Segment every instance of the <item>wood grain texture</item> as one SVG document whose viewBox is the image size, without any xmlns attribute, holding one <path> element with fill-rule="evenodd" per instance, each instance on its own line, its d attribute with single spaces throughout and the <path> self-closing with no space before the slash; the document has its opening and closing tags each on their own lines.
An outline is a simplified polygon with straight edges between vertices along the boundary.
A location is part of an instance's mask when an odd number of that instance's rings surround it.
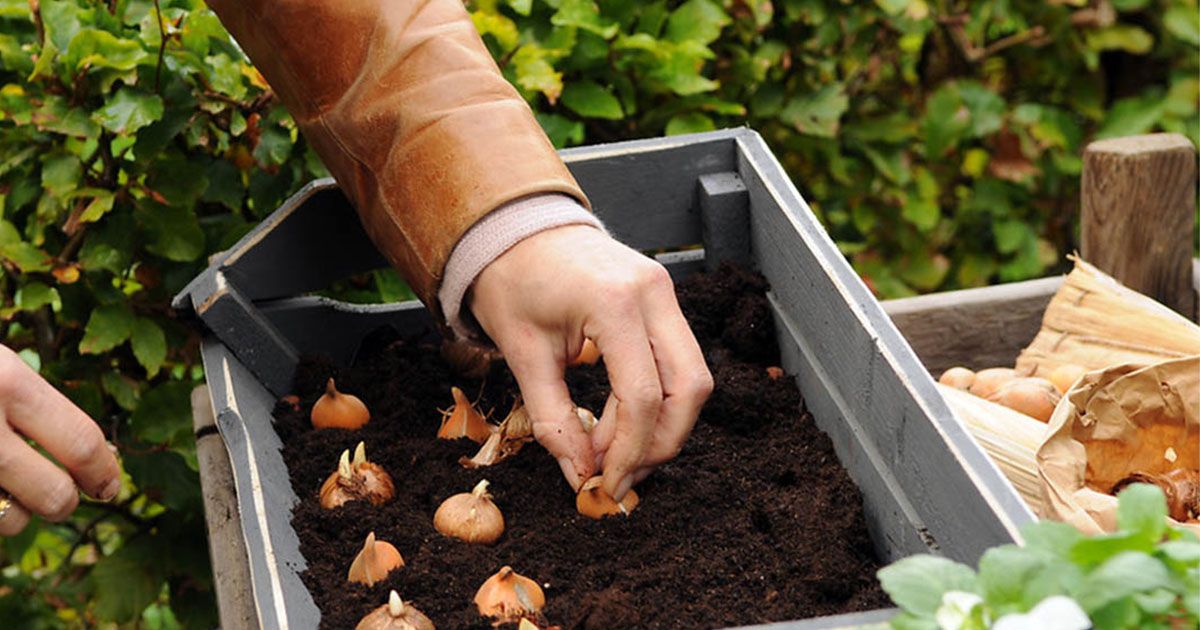
<svg viewBox="0 0 1200 630">
<path fill-rule="evenodd" d="M 935 377 L 948 368 L 961 365 L 973 369 L 1002 366 L 1012 366 L 1022 349 L 1034 339 L 1041 326 L 1043 314 L 1052 297 L 1062 283 L 1061 276 L 981 288 L 955 291 L 884 301 L 883 307 L 926 367 Z"/>
<path fill-rule="evenodd" d="M 1196 315 L 1196 295 L 1192 288 L 1192 264 L 1196 210 L 1196 149 L 1187 138 L 1179 134 L 1155 134 L 1096 141 L 1085 149 L 1082 179 L 1081 252 L 1083 258 L 1129 287 L 1159 301 L 1189 318 Z"/>
<path fill-rule="evenodd" d="M 232 471 L 228 455 L 220 434 L 215 431 L 215 419 L 208 386 L 202 385 L 193 390 L 191 397 L 197 456 L 211 561 L 219 577 L 214 582 L 221 628 L 251 628 L 258 624 L 244 538 L 242 532 Z"/>
</svg>

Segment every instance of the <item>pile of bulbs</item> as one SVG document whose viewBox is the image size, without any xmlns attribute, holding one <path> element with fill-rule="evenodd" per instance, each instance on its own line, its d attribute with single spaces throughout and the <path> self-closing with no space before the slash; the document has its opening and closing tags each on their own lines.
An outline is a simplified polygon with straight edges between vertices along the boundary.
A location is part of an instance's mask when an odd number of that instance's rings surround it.
<svg viewBox="0 0 1200 630">
<path fill-rule="evenodd" d="M 454 404 L 444 412 L 438 439 L 468 438 L 483 445 L 477 455 L 459 460 L 466 469 L 490 466 L 512 456 L 533 438 L 531 421 L 519 401 L 501 424 L 492 425 L 458 387 L 451 389 Z M 492 619 L 495 624 L 520 623 L 519 630 L 539 630 L 545 597 L 540 585 L 506 565 L 484 582 L 473 599 L 481 615 Z M 493 500 L 487 479 L 482 479 L 471 491 L 456 494 L 443 501 L 434 514 L 433 525 L 440 534 L 471 544 L 491 544 L 499 540 L 505 529 L 505 518 Z M 393 479 L 383 467 L 367 459 L 365 445 L 360 441 L 352 453 L 343 451 L 336 467 L 319 489 L 319 502 L 323 509 L 335 509 L 351 501 L 365 501 L 377 506 L 391 501 L 396 493 Z M 332 378 L 311 411 L 311 421 L 315 428 L 359 429 L 370 421 L 370 411 L 358 397 L 338 391 Z M 405 566 L 404 558 L 394 544 L 378 539 L 372 531 L 349 567 L 347 580 L 372 587 L 393 571 Z M 388 602 L 364 616 L 356 630 L 433 630 L 434 625 L 421 611 L 392 591 Z M 601 488 L 601 477 L 596 476 L 584 483 L 575 499 L 578 512 L 595 520 L 614 515 L 627 515 L 639 504 L 637 495 L 632 490 L 618 503 Z M 576 363 L 594 363 L 600 356 L 589 339 Z M 590 431 L 597 421 L 592 413 L 582 408 L 577 410 L 581 424 Z"/>
</svg>

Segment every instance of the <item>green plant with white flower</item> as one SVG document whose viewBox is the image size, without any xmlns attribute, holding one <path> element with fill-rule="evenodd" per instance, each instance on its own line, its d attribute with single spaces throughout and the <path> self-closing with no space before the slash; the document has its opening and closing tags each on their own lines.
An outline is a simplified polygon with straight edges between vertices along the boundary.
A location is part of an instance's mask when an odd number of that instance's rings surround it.
<svg viewBox="0 0 1200 630">
<path fill-rule="evenodd" d="M 987 551 L 980 560 L 978 571 L 957 562 L 930 555 L 912 556 L 878 571 L 883 588 L 903 611 L 890 622 L 896 630 L 1059 630 L 1172 629 L 1200 627 L 1200 538 L 1186 530 L 1168 526 L 1165 497 L 1155 485 L 1133 484 L 1119 495 L 1118 532 L 1088 537 L 1068 525 L 1043 520 L 1023 528 L 1024 545 L 1004 545 Z"/>
</svg>

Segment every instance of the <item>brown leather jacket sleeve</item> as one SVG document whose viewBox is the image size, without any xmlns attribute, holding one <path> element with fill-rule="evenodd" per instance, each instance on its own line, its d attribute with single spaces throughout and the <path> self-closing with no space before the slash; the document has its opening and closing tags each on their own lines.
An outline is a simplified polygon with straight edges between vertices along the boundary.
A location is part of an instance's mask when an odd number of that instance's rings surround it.
<svg viewBox="0 0 1200 630">
<path fill-rule="evenodd" d="M 532 193 L 561 192 L 588 203 L 523 100 L 500 73 L 459 0 L 208 0 L 209 4 L 274 89 L 318 154 L 354 203 L 370 236 L 441 321 L 436 295 L 444 265 L 459 238 L 481 217 L 504 203 Z"/>
</svg>

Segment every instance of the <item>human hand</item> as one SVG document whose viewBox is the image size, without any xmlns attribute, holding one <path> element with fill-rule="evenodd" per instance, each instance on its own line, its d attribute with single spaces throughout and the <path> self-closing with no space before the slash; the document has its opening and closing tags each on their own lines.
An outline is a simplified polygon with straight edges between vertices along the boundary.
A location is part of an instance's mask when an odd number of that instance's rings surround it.
<svg viewBox="0 0 1200 630">
<path fill-rule="evenodd" d="M 44 380 L 8 348 L 0 345 L 0 489 L 12 496 L 8 509 L 0 520 L 0 536 L 12 536 L 23 530 L 33 513 L 56 522 L 68 517 L 78 505 L 80 489 L 102 502 L 113 499 L 120 489 L 120 470 L 116 459 L 96 423 Z M 54 464 L 26 442 L 26 438 L 33 440 L 65 467 L 65 471 Z"/>
<path fill-rule="evenodd" d="M 714 384 L 701 351 L 677 303 L 671 280 L 664 267 L 590 226 L 567 226 L 547 230 L 525 239 L 492 262 L 475 280 L 471 309 L 479 323 L 502 352 L 519 385 L 533 422 L 534 437 L 557 459 L 566 479 L 576 490 L 602 466 L 605 490 L 618 500 L 656 466 L 672 459 L 680 450 Z M 585 338 L 591 338 L 603 354 L 613 392 L 592 435 L 585 433 L 574 412 L 574 406 L 563 377 L 566 363 L 579 354 Z"/>
</svg>

